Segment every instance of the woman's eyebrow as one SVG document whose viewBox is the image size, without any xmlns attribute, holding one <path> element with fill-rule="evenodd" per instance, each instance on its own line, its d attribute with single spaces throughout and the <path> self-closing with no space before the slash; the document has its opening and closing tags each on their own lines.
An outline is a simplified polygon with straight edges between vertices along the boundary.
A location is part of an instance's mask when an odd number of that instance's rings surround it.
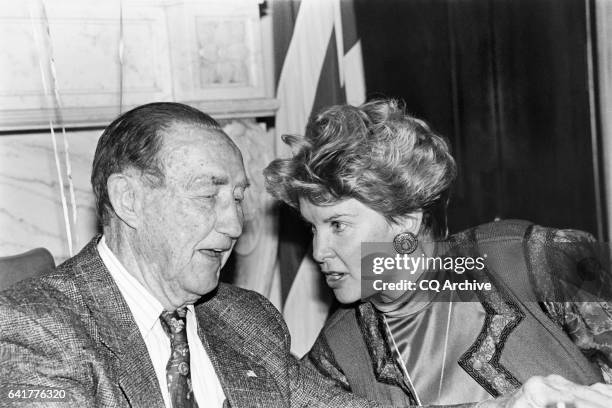
<svg viewBox="0 0 612 408">
<path fill-rule="evenodd" d="M 348 213 L 337 213 L 333 215 L 324 219 L 324 222 L 329 222 L 337 220 L 338 218 L 345 217 L 354 217 L 355 215 L 356 214 Z"/>
</svg>

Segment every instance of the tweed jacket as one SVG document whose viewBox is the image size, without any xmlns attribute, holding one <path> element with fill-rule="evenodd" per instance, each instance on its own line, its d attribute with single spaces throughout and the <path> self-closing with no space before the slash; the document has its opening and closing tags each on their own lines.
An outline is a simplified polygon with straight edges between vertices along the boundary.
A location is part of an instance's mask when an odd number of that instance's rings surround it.
<svg viewBox="0 0 612 408">
<path fill-rule="evenodd" d="M 604 380 L 610 383 L 610 366 L 612 362 L 612 303 L 603 300 L 591 303 L 575 302 L 554 292 L 569 289 L 561 287 L 572 274 L 570 259 L 589 246 L 593 239 L 586 233 L 570 230 L 556 230 L 533 225 L 525 221 L 513 220 L 482 225 L 456 235 L 450 238 L 464 255 L 475 256 L 488 253 L 487 265 L 481 278 L 491 283 L 494 290 L 475 293 L 487 314 L 480 333 L 474 333 L 474 341 L 456 363 L 494 397 L 506 395 L 516 390 L 531 376 L 538 375 L 560 374 L 577 383 L 590 384 Z M 391 404 L 415 404 L 413 391 L 392 351 L 381 314 L 368 301 L 355 305 L 341 308 L 329 319 L 311 350 L 302 360 L 302 364 L 316 369 L 342 387 L 364 397 Z M 608 268 L 603 284 L 610 289 L 612 285 Z M 555 246 L 562 250 L 553 252 Z"/>
<path fill-rule="evenodd" d="M 0 406 L 45 406 L 49 402 L 39 398 L 9 398 L 10 389 L 65 390 L 65 397 L 49 406 L 92 407 L 131 407 L 164 408 L 161 391 L 144 341 L 124 299 L 98 254 L 96 236 L 79 254 L 62 264 L 54 272 L 44 276 L 20 282 L 0 294 Z M 277 310 L 263 297 L 253 292 L 221 283 L 215 292 L 195 305 L 200 337 L 216 371 L 227 399 L 223 407 L 357 407 L 380 406 L 357 398 L 336 387 L 332 387 L 316 372 L 300 365 L 290 353 L 290 338 L 285 324 Z"/>
</svg>

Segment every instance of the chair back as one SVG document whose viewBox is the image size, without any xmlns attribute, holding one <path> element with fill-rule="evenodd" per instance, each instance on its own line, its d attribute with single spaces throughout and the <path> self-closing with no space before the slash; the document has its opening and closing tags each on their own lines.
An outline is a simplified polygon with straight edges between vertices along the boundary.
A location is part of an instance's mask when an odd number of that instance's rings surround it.
<svg viewBox="0 0 612 408">
<path fill-rule="evenodd" d="M 55 262 L 50 252 L 44 248 L 36 248 L 21 254 L 4 257 L 0 257 L 0 292 L 19 281 L 27 278 L 37 276 L 52 271 L 55 267 Z"/>
</svg>

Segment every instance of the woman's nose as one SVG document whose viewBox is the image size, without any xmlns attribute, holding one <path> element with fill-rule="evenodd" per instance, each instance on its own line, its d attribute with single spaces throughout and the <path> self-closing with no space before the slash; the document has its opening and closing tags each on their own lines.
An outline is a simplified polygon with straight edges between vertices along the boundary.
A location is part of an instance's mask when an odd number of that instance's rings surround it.
<svg viewBox="0 0 612 408">
<path fill-rule="evenodd" d="M 324 262 L 327 259 L 333 256 L 333 251 L 330 246 L 328 240 L 323 234 L 318 234 L 313 237 L 313 256 L 314 260 L 320 263 Z"/>
</svg>

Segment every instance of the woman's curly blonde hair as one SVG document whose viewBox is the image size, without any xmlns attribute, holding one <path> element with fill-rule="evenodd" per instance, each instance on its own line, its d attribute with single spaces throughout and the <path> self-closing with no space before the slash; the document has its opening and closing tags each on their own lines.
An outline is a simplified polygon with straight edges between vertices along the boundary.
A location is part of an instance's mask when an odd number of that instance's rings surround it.
<svg viewBox="0 0 612 408">
<path fill-rule="evenodd" d="M 344 199 L 353 198 L 383 215 L 390 222 L 396 222 L 403 216 L 417 210 L 423 210 L 423 230 L 432 233 L 436 239 L 447 235 L 446 211 L 450 187 L 456 176 L 456 165 L 446 140 L 432 131 L 425 122 L 406 114 L 404 107 L 394 99 L 373 100 L 358 107 L 347 105 L 336 105 L 323 110 L 309 121 L 305 136 L 283 135 L 283 141 L 289 145 L 294 153 L 293 158 L 273 160 L 264 171 L 267 190 L 276 198 L 299 210 L 299 199 L 304 198 L 316 205 L 328 205 Z"/>
</svg>

